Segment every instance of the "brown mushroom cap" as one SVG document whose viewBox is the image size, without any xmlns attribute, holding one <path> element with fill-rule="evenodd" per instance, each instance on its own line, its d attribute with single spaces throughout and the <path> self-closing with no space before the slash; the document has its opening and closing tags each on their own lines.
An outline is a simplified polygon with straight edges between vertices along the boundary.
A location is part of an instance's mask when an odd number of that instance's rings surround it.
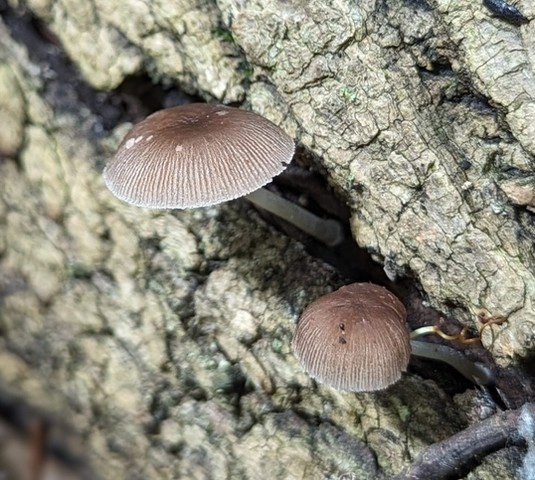
<svg viewBox="0 0 535 480">
<path fill-rule="evenodd" d="M 254 191 L 269 182 L 286 168 L 294 153 L 294 142 L 284 131 L 268 120 L 251 112 L 221 105 L 189 104 L 158 111 L 133 127 L 123 140 L 114 157 L 107 165 L 103 174 L 105 182 L 110 191 L 120 199 L 137 206 L 153 208 L 192 208 L 212 205 L 236 198 Z"/>
<path fill-rule="evenodd" d="M 313 379 L 339 390 L 356 391 L 372 391 L 385 388 L 398 380 L 408 364 L 411 352 L 409 334 L 405 323 L 406 311 L 400 300 L 385 288 L 369 283 L 355 283 L 343 287 L 316 300 L 306 308 L 300 319 L 292 341 L 292 348 L 304 369 Z"/>
</svg>

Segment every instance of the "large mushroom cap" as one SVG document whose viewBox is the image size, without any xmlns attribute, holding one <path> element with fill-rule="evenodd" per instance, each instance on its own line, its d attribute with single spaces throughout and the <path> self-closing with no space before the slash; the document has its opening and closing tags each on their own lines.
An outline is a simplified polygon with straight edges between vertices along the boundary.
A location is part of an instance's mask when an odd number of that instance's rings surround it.
<svg viewBox="0 0 535 480">
<path fill-rule="evenodd" d="M 133 127 L 123 140 L 114 157 L 104 169 L 104 180 L 111 192 L 120 199 L 137 206 L 153 208 L 192 208 L 212 205 L 248 194 L 269 182 L 286 168 L 294 153 L 294 142 L 284 131 L 268 120 L 254 113 L 221 105 L 189 104 L 158 111 Z"/>
<path fill-rule="evenodd" d="M 301 317 L 292 341 L 292 346 L 296 355 L 306 372 L 313 378 L 320 382 L 339 390 L 356 391 L 372 391 L 385 388 L 398 380 L 408 364 L 411 352 L 409 333 L 405 323 L 406 311 L 399 299 L 386 289 L 377 285 L 366 283 L 355 283 L 341 288 L 316 300 L 306 308 Z"/>
</svg>

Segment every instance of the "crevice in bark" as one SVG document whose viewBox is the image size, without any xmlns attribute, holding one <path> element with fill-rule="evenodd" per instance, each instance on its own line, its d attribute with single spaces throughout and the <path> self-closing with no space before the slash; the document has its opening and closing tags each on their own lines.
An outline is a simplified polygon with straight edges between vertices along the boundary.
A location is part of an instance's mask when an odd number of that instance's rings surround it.
<svg viewBox="0 0 535 480">
<path fill-rule="evenodd" d="M 23 399 L 15 397 L 0 388 L 0 427 L 3 439 L 2 444 L 4 452 L 15 452 L 5 441 L 11 433 L 5 431 L 6 426 L 14 431 L 12 439 L 19 435 L 23 441 L 27 441 L 27 466 L 33 465 L 32 470 L 32 475 L 39 475 L 39 470 L 35 470 L 35 467 L 41 468 L 47 462 L 57 462 L 62 466 L 64 474 L 68 472 L 75 475 L 78 480 L 96 480 L 96 476 L 90 467 L 77 439 L 78 435 L 56 418 L 34 407 Z M 0 472 L 9 475 L 10 467 L 17 463 L 17 458 L 5 458 L 3 454 L 0 459 Z M 19 465 L 15 467 L 14 472 L 19 472 Z M 78 445 L 77 449 L 72 446 Z M 36 460 L 39 464 L 35 465 Z"/>
</svg>

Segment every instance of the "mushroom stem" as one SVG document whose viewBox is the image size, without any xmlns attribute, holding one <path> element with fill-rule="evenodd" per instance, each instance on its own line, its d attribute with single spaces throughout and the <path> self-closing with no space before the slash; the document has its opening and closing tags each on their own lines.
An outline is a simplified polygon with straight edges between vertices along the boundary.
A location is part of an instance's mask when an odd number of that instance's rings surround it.
<svg viewBox="0 0 535 480">
<path fill-rule="evenodd" d="M 436 344 L 414 340 L 411 341 L 412 354 L 416 356 L 440 361 L 448 364 L 454 368 L 470 381 L 479 385 L 489 385 L 493 383 L 494 379 L 492 371 L 487 367 L 479 363 L 470 361 L 467 357 L 457 350 L 444 345 Z"/>
<path fill-rule="evenodd" d="M 279 196 L 264 188 L 260 188 L 244 197 L 254 204 L 254 205 L 267 211 L 294 225 L 300 229 L 328 246 L 335 246 L 339 244 L 343 241 L 343 229 L 341 223 L 333 219 L 323 219 L 315 215 L 309 211 Z"/>
</svg>

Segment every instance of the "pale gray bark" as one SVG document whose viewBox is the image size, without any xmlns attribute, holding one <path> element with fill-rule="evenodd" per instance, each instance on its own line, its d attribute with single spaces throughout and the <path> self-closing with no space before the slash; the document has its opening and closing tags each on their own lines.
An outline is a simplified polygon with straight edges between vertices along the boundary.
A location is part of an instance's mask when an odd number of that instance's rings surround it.
<svg viewBox="0 0 535 480">
<path fill-rule="evenodd" d="M 23 41 L 0 25 L 0 273 L 5 285 L 0 300 L 0 386 L 73 426 L 95 471 L 103 478 L 267 478 L 363 478 L 399 474 L 423 449 L 475 422 L 470 410 L 479 395 L 471 390 L 461 401 L 445 394 L 434 383 L 409 375 L 387 392 L 354 395 L 316 386 L 302 371 L 290 351 L 290 337 L 299 314 L 308 302 L 342 283 L 335 272 L 263 222 L 244 201 L 184 212 L 152 212 L 127 206 L 114 199 L 104 187 L 99 171 L 128 126 L 118 124 L 114 134 L 102 129 L 105 105 L 86 105 L 82 99 L 67 97 L 69 80 L 35 62 Z M 133 73 L 148 72 L 151 78 L 221 102 L 245 101 L 248 107 L 279 124 L 316 155 L 334 187 L 351 208 L 353 235 L 396 275 L 413 275 L 434 305 L 476 328 L 479 314 L 506 316 L 507 322 L 485 329 L 484 344 L 502 365 L 534 353 L 535 266 L 533 244 L 535 126 L 533 66 L 535 23 L 517 27 L 491 17 L 479 2 L 446 2 L 258 1 L 30 0 L 17 2 L 49 28 L 89 85 L 98 90 L 114 89 Z M 499 464 L 504 478 L 514 478 L 516 465 L 504 455 L 490 458 L 469 478 L 482 478 Z M 52 93 L 46 88 L 52 80 L 66 88 Z"/>
</svg>

